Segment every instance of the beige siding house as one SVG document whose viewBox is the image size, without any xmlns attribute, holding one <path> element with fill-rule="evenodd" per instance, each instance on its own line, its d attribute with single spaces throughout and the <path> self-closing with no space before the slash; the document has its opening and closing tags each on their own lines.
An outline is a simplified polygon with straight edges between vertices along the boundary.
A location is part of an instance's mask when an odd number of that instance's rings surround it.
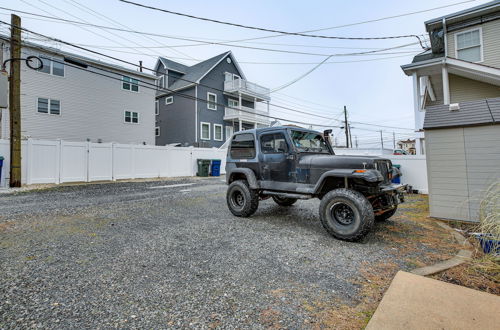
<svg viewBox="0 0 500 330">
<path fill-rule="evenodd" d="M 430 215 L 438 218 L 476 222 L 480 220 L 480 206 L 487 190 L 494 185 L 500 185 L 500 1 L 494 1 L 473 8 L 427 21 L 425 25 L 431 41 L 431 49 L 414 57 L 413 63 L 401 66 L 404 72 L 413 78 L 414 100 L 417 136 L 417 153 L 426 153 L 428 177 Z"/>
<path fill-rule="evenodd" d="M 29 55 L 39 56 L 45 62 L 43 68 L 37 71 L 29 68 L 23 60 L 21 67 L 21 100 L 22 138 L 44 139 L 51 140 L 59 139 L 70 141 L 113 142 L 131 144 L 155 144 L 155 76 L 111 64 L 106 63 L 33 43 L 23 42 L 22 55 L 25 59 Z M 8 109 L 2 111 L 0 122 L 0 138 L 9 139 L 9 122 Z M 9 43 L 6 37 L 0 36 L 0 44 L 5 58 L 9 58 Z"/>
<path fill-rule="evenodd" d="M 432 106 L 458 103 L 483 99 L 500 97 L 500 1 L 493 1 L 485 4 L 462 11 L 427 21 L 425 25 L 431 41 L 430 49 L 414 57 L 412 63 L 402 66 L 404 73 L 413 78 L 415 123 L 416 137 L 416 154 L 425 154 L 426 145 L 423 124 L 426 111 Z"/>
</svg>

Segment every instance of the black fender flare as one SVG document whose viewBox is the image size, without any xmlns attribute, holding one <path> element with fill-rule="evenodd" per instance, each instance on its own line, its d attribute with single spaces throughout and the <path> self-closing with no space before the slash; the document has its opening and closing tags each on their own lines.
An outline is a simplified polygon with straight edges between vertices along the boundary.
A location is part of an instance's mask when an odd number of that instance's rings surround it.
<svg viewBox="0 0 500 330">
<path fill-rule="evenodd" d="M 227 173 L 227 182 L 228 184 L 233 181 L 232 178 L 234 174 L 239 173 L 244 174 L 248 183 L 250 188 L 253 189 L 258 189 L 259 187 L 255 174 L 251 169 L 247 168 L 235 168 L 230 171 L 230 173 Z"/>
<path fill-rule="evenodd" d="M 342 169 L 335 169 L 326 172 L 322 174 L 320 178 L 316 184 L 314 188 L 314 195 L 320 192 L 323 184 L 327 179 L 331 177 L 345 179 L 360 179 L 364 180 L 368 182 L 382 182 L 383 178 L 381 174 L 378 170 L 370 169 L 364 170 Z"/>
</svg>

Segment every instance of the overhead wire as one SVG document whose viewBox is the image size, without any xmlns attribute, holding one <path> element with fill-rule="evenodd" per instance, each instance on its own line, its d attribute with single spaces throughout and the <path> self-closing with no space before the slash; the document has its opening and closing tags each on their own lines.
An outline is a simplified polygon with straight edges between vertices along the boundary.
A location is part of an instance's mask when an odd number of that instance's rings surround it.
<svg viewBox="0 0 500 330">
<path fill-rule="evenodd" d="M 108 55 L 89 49 L 85 48 L 57 38 L 47 36 L 43 34 L 36 32 L 32 31 L 29 29 L 22 27 L 17 27 L 26 32 L 46 38 L 69 46 L 89 52 L 95 54 L 99 55 L 116 60 L 117 61 L 131 65 L 135 67 L 140 67 L 136 64 L 113 56 Z M 0 23 L 10 26 L 12 26 L 11 24 L 4 21 L 0 20 Z M 195 82 L 182 78 L 178 78 L 178 79 L 193 83 Z M 144 69 L 154 72 L 156 71 L 150 68 L 144 67 Z M 282 108 L 287 109 L 286 107 L 275 105 Z M 315 125 L 313 126 L 319 126 L 328 127 L 323 125 Z M 293 111 L 297 111 L 296 109 L 292 109 L 288 108 Z M 371 124 L 365 123 L 367 126 Z M 206 86 L 212 88 L 214 87 L 208 86 Z M 223 92 L 223 90 L 219 90 Z M 171 90 L 168 91 L 172 92 Z M 286 120 L 288 119 L 281 119 Z M 204 84 L 199 84 L 202 85 Z"/>
<path fill-rule="evenodd" d="M 416 38 L 419 42 L 422 48 L 424 48 L 420 37 L 414 34 L 376 37 L 350 37 L 336 36 L 316 35 L 297 32 L 292 32 L 266 28 L 246 25 L 242 24 L 224 21 L 177 12 L 165 9 L 147 5 L 127 0 L 118 0 L 121 2 L 140 7 L 163 12 L 179 16 L 187 17 L 193 19 L 211 22 L 226 25 L 242 28 L 261 31 L 268 32 L 277 33 L 285 35 L 327 39 L 348 40 L 384 40 L 389 39 L 412 38 Z"/>
<path fill-rule="evenodd" d="M 200 42 L 210 45 L 220 45 L 262 51 L 273 52 L 311 56 L 345 56 L 357 56 L 378 53 L 390 50 L 403 48 L 418 44 L 418 42 L 409 43 L 391 47 L 382 48 L 374 50 L 360 52 L 340 53 L 330 54 L 320 53 L 302 52 L 296 51 L 275 49 L 271 48 L 255 47 L 208 41 L 203 41 L 194 39 L 162 34 L 139 31 L 112 27 L 108 26 L 65 19 L 57 17 L 52 17 L 53 19 L 75 24 L 85 25 L 91 27 L 100 28 L 118 31 L 159 37 L 177 40 L 180 40 Z M 32 15 L 39 16 L 38 14 L 28 13 Z"/>
</svg>

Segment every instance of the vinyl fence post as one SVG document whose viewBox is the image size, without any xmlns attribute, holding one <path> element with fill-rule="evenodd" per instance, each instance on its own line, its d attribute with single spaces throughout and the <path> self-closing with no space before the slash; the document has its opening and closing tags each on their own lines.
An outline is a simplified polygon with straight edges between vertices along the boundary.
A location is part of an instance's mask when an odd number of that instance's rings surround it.
<svg viewBox="0 0 500 330">
<path fill-rule="evenodd" d="M 111 175 L 112 177 L 112 181 L 116 181 L 115 172 L 115 145 L 114 141 L 111 145 L 111 153 L 112 171 Z"/>
<path fill-rule="evenodd" d="M 32 184 L 31 167 L 31 163 L 32 163 L 31 159 L 33 154 L 33 146 L 32 142 L 33 142 L 31 138 L 29 138 L 27 139 L 26 152 L 26 164 L 25 162 L 26 170 L 26 184 L 28 185 Z"/>
<path fill-rule="evenodd" d="M 87 141 L 86 144 L 86 150 L 87 148 L 86 157 L 86 182 L 90 182 L 90 146 L 90 141 Z"/>
<path fill-rule="evenodd" d="M 58 170 L 56 175 L 57 179 L 56 180 L 59 185 L 64 179 L 62 172 L 63 174 L 63 166 L 64 166 L 63 162 L 64 142 L 63 140 L 59 139 L 58 142 L 58 153 L 59 157 L 58 162 Z"/>
</svg>

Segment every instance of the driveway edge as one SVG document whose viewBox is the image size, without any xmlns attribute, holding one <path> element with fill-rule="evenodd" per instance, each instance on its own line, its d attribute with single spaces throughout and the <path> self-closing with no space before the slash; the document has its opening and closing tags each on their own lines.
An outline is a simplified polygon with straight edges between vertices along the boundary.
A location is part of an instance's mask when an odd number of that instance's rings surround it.
<svg viewBox="0 0 500 330">
<path fill-rule="evenodd" d="M 448 269 L 459 265 L 471 259 L 472 255 L 472 251 L 470 251 L 471 245 L 462 235 L 449 226 L 439 221 L 436 223 L 443 228 L 449 231 L 456 241 L 466 249 L 459 250 L 457 254 L 453 257 L 447 260 L 437 263 L 433 265 L 423 267 L 412 270 L 410 273 L 423 276 L 431 275 Z"/>
</svg>

